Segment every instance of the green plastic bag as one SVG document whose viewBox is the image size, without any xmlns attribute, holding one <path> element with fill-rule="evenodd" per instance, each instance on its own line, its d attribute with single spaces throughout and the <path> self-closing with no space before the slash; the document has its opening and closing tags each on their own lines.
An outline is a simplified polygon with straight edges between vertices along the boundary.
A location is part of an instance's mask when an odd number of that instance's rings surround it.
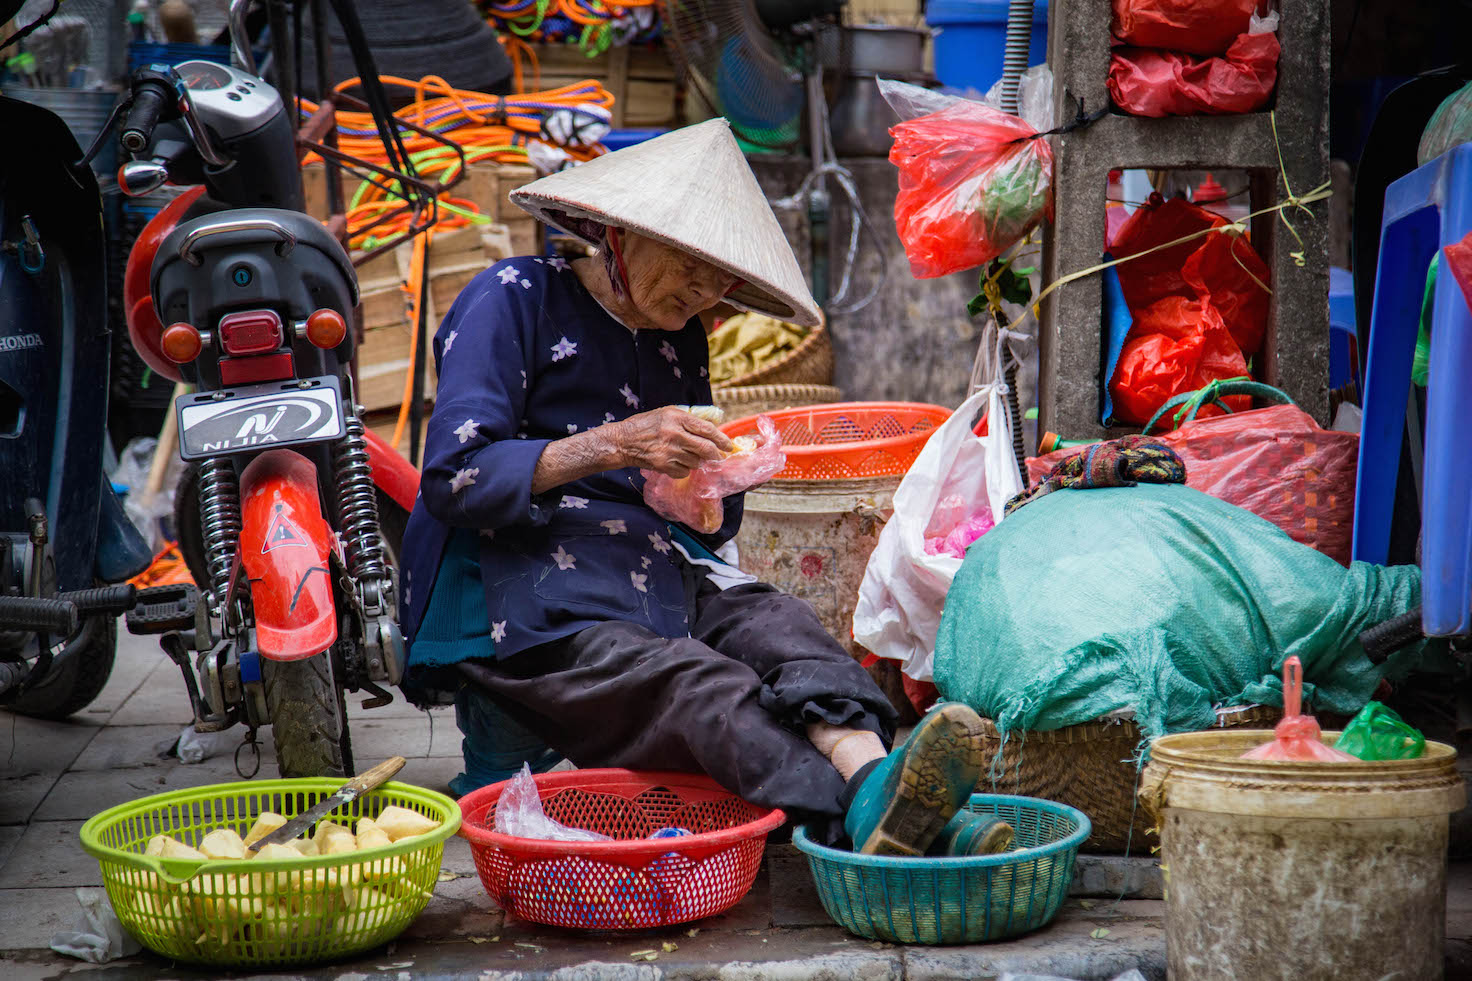
<svg viewBox="0 0 1472 981">
<path fill-rule="evenodd" d="M 1282 704 L 1281 675 L 1284 658 L 1297 654 L 1303 665 L 1303 700 L 1315 710 L 1352 715 L 1368 701 L 1382 677 L 1399 678 L 1420 662 L 1425 644 L 1411 645 L 1377 668 L 1365 656 L 1357 635 L 1366 628 L 1412 609 L 1420 600 L 1420 571 L 1414 566 L 1341 565 L 1250 512 L 1185 486 L 1143 484 L 1136 487 L 1057 491 L 1013 512 L 971 547 L 949 590 L 936 641 L 933 677 L 943 697 L 965 702 L 1007 732 L 1060 729 L 1128 708 L 1146 736 L 1201 730 L 1215 723 L 1215 705 Z"/>
<path fill-rule="evenodd" d="M 1392 709 L 1376 701 L 1370 701 L 1347 725 L 1336 743 L 1337 748 L 1362 760 L 1370 761 L 1416 759 L 1424 753 L 1425 739 L 1421 732 L 1410 726 Z"/>
</svg>

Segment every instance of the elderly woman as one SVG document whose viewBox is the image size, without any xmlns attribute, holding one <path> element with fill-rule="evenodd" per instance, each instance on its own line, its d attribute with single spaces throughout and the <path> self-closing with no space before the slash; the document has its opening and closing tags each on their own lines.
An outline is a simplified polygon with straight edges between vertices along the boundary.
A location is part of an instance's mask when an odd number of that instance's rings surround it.
<svg viewBox="0 0 1472 981">
<path fill-rule="evenodd" d="M 512 199 L 543 220 L 597 246 L 598 257 L 574 261 L 518 257 L 478 275 L 459 296 L 433 340 L 439 390 L 427 437 L 421 495 L 406 532 L 403 592 L 411 697 L 423 703 L 429 690 L 455 691 L 457 721 L 465 735 L 466 772 L 453 787 L 463 793 L 529 763 L 544 770 L 562 755 L 578 765 L 702 771 L 744 798 L 810 822 L 830 841 L 847 834 L 864 851 L 918 854 L 934 844 L 980 773 L 979 721 L 971 710 L 952 704 L 928 715 L 902 749 L 886 754 L 895 714 L 886 698 L 802 601 L 753 580 L 715 556 L 742 521 L 740 496 L 724 501 L 724 526 L 708 537 L 666 521 L 643 502 L 641 469 L 681 477 L 733 447 L 719 428 L 678 407 L 710 403 L 705 334 L 697 315 L 722 300 L 810 326 L 819 316 L 783 234 L 723 120 L 715 120 L 603 157 L 519 189 Z"/>
</svg>

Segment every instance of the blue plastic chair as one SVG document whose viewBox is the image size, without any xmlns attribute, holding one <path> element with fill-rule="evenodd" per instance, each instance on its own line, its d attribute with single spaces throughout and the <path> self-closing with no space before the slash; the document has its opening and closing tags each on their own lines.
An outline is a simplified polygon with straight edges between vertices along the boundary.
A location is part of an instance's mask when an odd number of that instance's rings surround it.
<svg viewBox="0 0 1472 981">
<path fill-rule="evenodd" d="M 1352 273 L 1348 270 L 1338 267 L 1330 267 L 1329 315 L 1330 333 L 1329 383 L 1331 389 L 1339 389 L 1352 382 L 1358 385 L 1361 381 L 1358 370 L 1358 345 Z"/>
<path fill-rule="evenodd" d="M 1364 409 L 1356 496 L 1353 556 L 1358 560 L 1384 564 L 1388 556 L 1392 511 L 1410 388 L 1410 376 L 1428 265 L 1439 248 L 1462 239 L 1472 228 L 1472 145 L 1461 145 L 1396 181 L 1387 190 L 1366 365 Z M 1452 275 L 1438 276 L 1432 316 L 1422 503 L 1422 623 L 1428 636 L 1450 636 L 1472 633 L 1472 470 L 1472 407 L 1465 390 L 1472 373 L 1472 315 Z"/>
</svg>

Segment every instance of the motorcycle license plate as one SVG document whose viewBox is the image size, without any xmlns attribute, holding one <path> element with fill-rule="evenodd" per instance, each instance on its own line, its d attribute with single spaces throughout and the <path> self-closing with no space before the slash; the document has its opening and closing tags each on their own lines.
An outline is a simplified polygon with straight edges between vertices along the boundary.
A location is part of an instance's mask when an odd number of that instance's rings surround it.
<svg viewBox="0 0 1472 981">
<path fill-rule="evenodd" d="M 334 375 L 238 387 L 221 391 L 185 394 L 176 400 L 181 456 L 188 461 L 226 454 L 327 441 L 339 438 L 345 433 L 339 380 Z"/>
</svg>

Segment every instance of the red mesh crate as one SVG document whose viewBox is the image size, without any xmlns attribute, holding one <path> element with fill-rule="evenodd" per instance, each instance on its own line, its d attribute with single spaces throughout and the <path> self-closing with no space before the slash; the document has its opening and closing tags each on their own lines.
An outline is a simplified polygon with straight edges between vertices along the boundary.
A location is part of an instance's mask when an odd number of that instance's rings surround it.
<svg viewBox="0 0 1472 981">
<path fill-rule="evenodd" d="M 703 775 L 590 768 L 535 776 L 546 815 L 560 823 L 615 837 L 615 842 L 571 843 L 515 837 L 494 832 L 494 814 L 505 782 L 476 790 L 459 801 L 464 818 L 460 833 L 469 840 L 479 876 L 491 897 L 506 911 L 525 920 L 562 927 L 603 930 L 656 928 L 712 916 L 737 903 L 749 890 L 759 868 L 767 835 L 785 820 L 784 812 L 747 803 Z M 648 835 L 668 826 L 689 829 L 691 836 L 649 840 Z"/>
<path fill-rule="evenodd" d="M 938 405 L 895 402 L 856 402 L 794 408 L 766 413 L 776 423 L 788 464 L 774 479 L 822 480 L 904 475 L 936 428 L 950 416 L 950 410 Z M 731 421 L 721 428 L 730 437 L 756 433 L 756 417 Z"/>
</svg>

